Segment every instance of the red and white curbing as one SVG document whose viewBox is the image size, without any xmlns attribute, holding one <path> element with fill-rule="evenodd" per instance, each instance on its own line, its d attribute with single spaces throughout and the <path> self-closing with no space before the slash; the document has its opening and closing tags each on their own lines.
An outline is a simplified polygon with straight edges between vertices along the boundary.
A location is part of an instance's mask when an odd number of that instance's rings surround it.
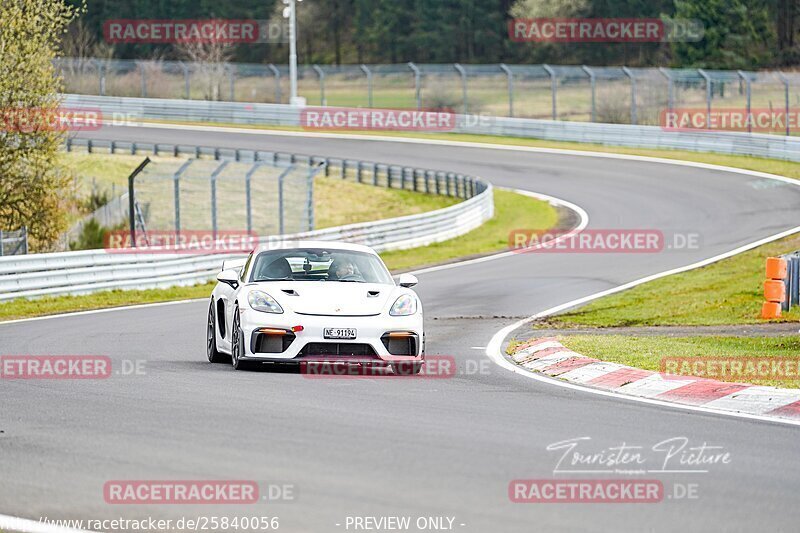
<svg viewBox="0 0 800 533">
<path fill-rule="evenodd" d="M 515 347 L 512 357 L 515 363 L 529 370 L 576 384 L 588 386 L 627 395 L 713 409 L 793 420 L 800 420 L 800 389 L 785 389 L 726 382 L 688 376 L 679 376 L 644 370 L 613 363 L 600 361 L 574 352 L 565 347 L 553 337 L 531 340 Z"/>
</svg>

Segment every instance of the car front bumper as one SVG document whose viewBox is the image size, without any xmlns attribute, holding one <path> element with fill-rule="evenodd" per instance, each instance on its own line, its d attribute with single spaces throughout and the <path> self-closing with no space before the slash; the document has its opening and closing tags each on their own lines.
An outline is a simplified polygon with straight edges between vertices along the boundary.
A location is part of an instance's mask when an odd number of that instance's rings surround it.
<svg viewBox="0 0 800 533">
<path fill-rule="evenodd" d="M 423 317 L 421 311 L 411 316 L 396 317 L 383 315 L 373 316 L 336 316 L 302 315 L 290 312 L 271 314 L 248 309 L 240 309 L 240 321 L 243 343 L 242 360 L 282 363 L 299 363 L 305 361 L 340 361 L 350 363 L 384 364 L 388 363 L 422 361 L 424 348 Z M 327 328 L 355 328 L 358 336 L 354 339 L 325 339 L 323 330 Z M 406 352 L 413 351 L 412 355 L 397 355 L 397 342 L 407 338 L 414 338 L 413 350 L 400 350 Z M 394 334 L 388 348 L 386 342 L 389 334 Z M 263 336 L 272 337 L 264 341 Z"/>
</svg>

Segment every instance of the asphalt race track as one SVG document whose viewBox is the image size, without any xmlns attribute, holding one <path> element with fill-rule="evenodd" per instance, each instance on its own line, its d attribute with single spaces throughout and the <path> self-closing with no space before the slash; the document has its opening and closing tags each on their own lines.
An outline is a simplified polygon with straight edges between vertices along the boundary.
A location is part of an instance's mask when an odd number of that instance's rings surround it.
<svg viewBox="0 0 800 533">
<path fill-rule="evenodd" d="M 404 143 L 153 128 L 105 128 L 90 137 L 270 150 L 354 158 L 467 173 L 484 177 L 496 185 L 544 193 L 576 203 L 588 212 L 590 229 L 646 229 L 700 234 L 701 248 L 650 254 L 523 254 L 421 274 L 418 290 L 425 306 L 428 354 L 453 355 L 460 371 L 450 379 L 311 379 L 292 372 L 236 372 L 228 365 L 209 365 L 204 358 L 206 302 L 185 303 L 0 325 L 0 355 L 90 354 L 111 356 L 117 369 L 123 360 L 145 360 L 145 374 L 94 381 L 4 381 L 0 386 L 0 513 L 24 517 L 79 518 L 215 516 L 279 516 L 282 531 L 346 531 L 347 516 L 455 517 L 453 530 L 469 532 L 600 531 L 797 531 L 800 514 L 796 502 L 800 488 L 799 433 L 796 427 L 641 404 L 570 390 L 515 375 L 489 362 L 483 350 L 496 330 L 539 311 L 646 276 L 714 256 L 797 225 L 800 188 L 747 175 L 673 165 L 593 157 Z M 668 495 L 660 504 L 520 504 L 509 501 L 508 486 L 513 479 L 571 478 L 554 472 L 561 453 L 545 450 L 550 443 L 590 436 L 586 454 L 622 444 L 642 447 L 655 466 L 660 455 L 647 451 L 662 440 L 686 436 L 693 447 L 704 442 L 730 451 L 731 463 L 704 466 L 706 473 L 657 473 L 645 477 L 662 481 Z M 244 479 L 293 487 L 293 499 L 241 506 L 107 505 L 102 490 L 108 480 Z M 677 498 L 673 490 L 695 484 L 696 499 Z M 665 466 L 678 468 L 678 456 Z"/>
</svg>

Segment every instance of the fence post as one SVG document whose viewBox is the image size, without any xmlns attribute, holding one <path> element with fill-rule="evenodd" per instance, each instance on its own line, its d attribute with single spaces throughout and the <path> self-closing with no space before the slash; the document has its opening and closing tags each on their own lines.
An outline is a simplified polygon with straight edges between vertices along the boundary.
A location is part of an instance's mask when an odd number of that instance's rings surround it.
<svg viewBox="0 0 800 533">
<path fill-rule="evenodd" d="M 625 74 L 629 77 L 631 86 L 631 110 L 630 108 L 631 124 L 636 126 L 638 122 L 637 115 L 637 106 L 636 102 L 637 98 L 637 88 L 636 79 L 632 71 L 627 66 L 623 66 L 622 69 Z"/>
<path fill-rule="evenodd" d="M 22 231 L 22 235 L 23 239 L 22 243 L 23 247 L 23 255 L 27 255 L 29 251 L 28 246 L 28 233 L 27 226 L 23 226 Z"/>
<path fill-rule="evenodd" d="M 462 85 L 462 92 L 463 112 L 464 116 L 468 114 L 468 96 L 467 75 L 465 69 L 459 63 L 455 63 L 454 67 L 459 73 L 461 77 Z"/>
<path fill-rule="evenodd" d="M 508 103 L 508 116 L 513 118 L 514 114 L 514 92 L 513 77 L 513 73 L 507 65 L 502 62 L 499 66 L 505 73 L 507 77 Z"/>
<path fill-rule="evenodd" d="M 181 227 L 180 206 L 180 177 L 192 163 L 192 159 L 186 161 L 173 176 L 174 210 L 174 222 L 176 233 L 176 238 L 180 236 Z"/>
<path fill-rule="evenodd" d="M 3 231 L 4 230 L 0 229 L 0 257 L 4 256 L 4 240 Z"/>
<path fill-rule="evenodd" d="M 183 62 L 179 62 L 184 74 L 184 95 L 186 100 L 191 99 L 190 86 L 190 75 L 188 66 Z"/>
<path fill-rule="evenodd" d="M 252 175 L 256 172 L 261 165 L 261 163 L 256 162 L 250 170 L 246 173 L 245 178 L 246 211 L 246 221 L 248 233 L 252 232 L 252 207 L 251 184 Z"/>
<path fill-rule="evenodd" d="M 596 77 L 595 72 L 585 65 L 584 64 L 581 68 L 588 74 L 590 78 L 591 94 L 591 122 L 596 123 Z"/>
<path fill-rule="evenodd" d="M 552 110 L 552 120 L 557 120 L 557 81 L 555 72 L 548 64 L 542 64 L 543 68 L 547 71 L 550 76 L 551 80 L 551 88 Z"/>
<path fill-rule="evenodd" d="M 129 175 L 128 180 L 129 212 L 129 223 L 131 242 L 131 247 L 136 247 L 136 232 L 135 225 L 136 221 L 135 216 L 135 191 L 134 182 L 135 178 L 151 161 L 147 156 L 140 165 Z"/>
<path fill-rule="evenodd" d="M 668 96 L 667 107 L 670 112 L 674 107 L 674 87 L 673 80 L 669 71 L 663 67 L 659 67 L 658 70 L 667 80 L 668 86 Z"/>
<path fill-rule="evenodd" d="M 710 76 L 702 69 L 697 69 L 698 73 L 704 78 L 706 87 L 706 125 L 710 124 L 711 107 L 712 95 L 712 82 Z"/>
<path fill-rule="evenodd" d="M 278 182 L 278 195 L 279 227 L 279 234 L 283 235 L 284 233 L 285 216 L 284 211 L 284 179 L 288 173 L 294 169 L 294 165 L 290 165 L 286 170 L 279 175 Z"/>
<path fill-rule="evenodd" d="M 791 132 L 788 118 L 790 111 L 790 88 L 789 79 L 781 72 L 777 72 L 777 75 L 781 80 L 784 85 L 785 107 L 786 117 L 786 136 L 790 136 Z"/>
<path fill-rule="evenodd" d="M 230 101 L 232 102 L 236 101 L 235 94 L 235 73 L 233 65 L 227 63 L 226 70 L 228 70 L 229 80 L 229 87 Z"/>
<path fill-rule="evenodd" d="M 320 106 L 327 106 L 326 100 L 325 91 L 325 73 L 319 65 L 315 64 L 311 68 L 317 73 L 320 85 Z"/>
<path fill-rule="evenodd" d="M 364 63 L 360 67 L 362 71 L 366 74 L 367 78 L 368 88 L 368 107 L 371 108 L 373 107 L 373 78 L 371 70 Z"/>
<path fill-rule="evenodd" d="M 752 123 L 751 100 L 751 81 L 747 75 L 741 70 L 737 70 L 737 73 L 741 79 L 745 81 L 746 99 L 746 109 L 747 115 L 748 133 L 752 133 Z M 788 120 L 788 114 L 787 117 Z"/>
<path fill-rule="evenodd" d="M 280 104 L 282 99 L 281 90 L 280 77 L 280 72 L 274 64 L 269 64 L 268 67 L 274 75 L 275 95 L 275 103 Z"/>
<path fill-rule="evenodd" d="M 147 85 L 146 72 L 142 61 L 136 61 L 137 65 L 139 66 L 140 72 L 141 94 L 142 99 L 147 97 Z"/>
<path fill-rule="evenodd" d="M 106 87 L 105 64 L 95 61 L 98 69 L 99 79 L 99 95 L 105 97 Z"/>
<path fill-rule="evenodd" d="M 415 84 L 415 91 L 416 105 L 418 110 L 421 109 L 421 72 L 417 66 L 412 62 L 410 62 L 406 65 L 412 70 L 414 74 Z"/>
<path fill-rule="evenodd" d="M 308 231 L 313 231 L 315 226 L 314 211 L 314 204 L 313 206 L 314 198 L 313 194 L 314 186 L 314 179 L 319 169 L 315 170 L 313 167 L 309 167 L 307 181 L 307 203 L 308 223 L 307 227 Z"/>
</svg>

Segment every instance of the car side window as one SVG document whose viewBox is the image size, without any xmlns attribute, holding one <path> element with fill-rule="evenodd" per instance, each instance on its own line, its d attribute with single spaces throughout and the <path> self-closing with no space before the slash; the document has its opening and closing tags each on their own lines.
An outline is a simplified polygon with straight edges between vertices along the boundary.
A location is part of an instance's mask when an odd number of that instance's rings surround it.
<svg viewBox="0 0 800 533">
<path fill-rule="evenodd" d="M 250 255 L 249 255 L 247 260 L 240 273 L 240 280 L 243 284 L 245 281 L 246 275 L 247 273 L 253 257 L 253 253 L 252 251 Z"/>
</svg>

